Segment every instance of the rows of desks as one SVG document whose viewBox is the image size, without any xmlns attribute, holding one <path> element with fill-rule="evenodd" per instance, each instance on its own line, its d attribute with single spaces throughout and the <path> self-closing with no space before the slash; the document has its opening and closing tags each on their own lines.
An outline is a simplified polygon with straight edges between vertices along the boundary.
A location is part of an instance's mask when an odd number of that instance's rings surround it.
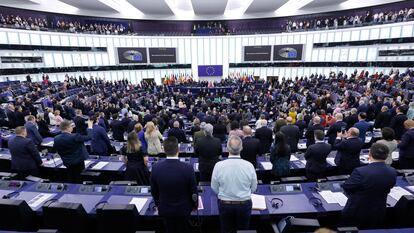
<svg viewBox="0 0 414 233">
<path fill-rule="evenodd" d="M 0 180 L 0 196 L 9 195 L 9 199 L 14 199 L 25 200 L 34 211 L 42 213 L 42 206 L 46 201 L 51 200 L 62 202 L 78 203 L 82 204 L 87 213 L 92 215 L 96 214 L 96 206 L 101 203 L 118 204 L 135 204 L 141 215 L 148 216 L 154 216 L 158 215 L 157 211 L 154 207 L 149 186 L 107 185 L 81 184 L 53 183 L 45 183 L 25 181 L 14 181 Z M 324 192 L 329 192 L 341 194 L 342 190 L 339 188 L 335 191 L 335 183 L 339 186 L 344 181 L 333 181 L 321 184 L 313 183 L 284 184 L 268 185 L 259 185 L 255 193 L 259 198 L 253 198 L 253 208 L 263 205 L 259 210 L 252 210 L 252 215 L 276 215 L 318 213 L 336 212 L 342 210 L 346 200 L 342 201 L 334 202 L 328 198 L 322 197 Z M 214 216 L 218 215 L 217 196 L 209 186 L 199 186 L 199 215 L 204 216 Z M 402 195 L 414 195 L 414 186 L 410 186 L 403 178 L 398 177 L 396 186 L 391 192 L 387 200 L 387 206 L 393 207 Z M 310 198 L 319 198 L 322 202 L 322 206 L 314 206 Z M 278 209 L 271 206 L 276 199 L 281 202 Z M 192 212 L 195 216 L 196 211 Z"/>
</svg>

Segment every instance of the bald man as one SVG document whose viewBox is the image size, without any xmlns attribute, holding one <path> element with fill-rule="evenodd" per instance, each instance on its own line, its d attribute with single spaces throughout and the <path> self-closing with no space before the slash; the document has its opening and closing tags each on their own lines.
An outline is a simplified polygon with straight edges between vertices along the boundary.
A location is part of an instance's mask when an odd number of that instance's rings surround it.
<svg viewBox="0 0 414 233">
<path fill-rule="evenodd" d="M 412 120 L 407 120 L 404 122 L 404 126 L 406 130 L 406 131 L 402 136 L 400 143 L 398 144 L 399 152 L 399 160 L 400 168 L 405 169 L 414 169 L 414 121 Z"/>
<path fill-rule="evenodd" d="M 297 151 L 297 147 L 300 137 L 300 131 L 299 127 L 293 124 L 293 120 L 290 116 L 286 118 L 287 125 L 281 127 L 280 131 L 285 135 L 287 139 L 287 143 L 288 143 L 291 149 L 291 152 L 294 153 Z"/>
<path fill-rule="evenodd" d="M 174 121 L 173 126 L 168 132 L 168 137 L 175 137 L 177 138 L 179 143 L 183 143 L 187 142 L 186 138 L 186 134 L 185 134 L 184 130 L 180 129 L 180 125 L 179 121 Z"/>
<path fill-rule="evenodd" d="M 335 158 L 335 162 L 338 167 L 339 173 L 344 174 L 350 174 L 355 168 L 360 166 L 360 153 L 365 143 L 359 138 L 359 130 L 354 127 L 350 128 L 346 134 L 338 133 L 332 150 L 338 150 Z"/>
<path fill-rule="evenodd" d="M 242 159 L 246 160 L 253 164 L 253 165 L 256 169 L 256 164 L 257 156 L 260 155 L 260 140 L 256 138 L 252 137 L 253 134 L 250 126 L 244 126 L 243 129 L 244 138 L 242 139 L 242 143 L 243 149 L 240 154 Z"/>
<path fill-rule="evenodd" d="M 307 141 L 306 142 L 306 146 L 308 147 L 311 145 L 315 144 L 314 133 L 315 130 L 320 130 L 324 131 L 324 127 L 321 123 L 321 119 L 319 116 L 315 116 L 312 121 L 313 124 L 309 126 L 308 127 L 306 132 L 305 135 Z"/>
</svg>

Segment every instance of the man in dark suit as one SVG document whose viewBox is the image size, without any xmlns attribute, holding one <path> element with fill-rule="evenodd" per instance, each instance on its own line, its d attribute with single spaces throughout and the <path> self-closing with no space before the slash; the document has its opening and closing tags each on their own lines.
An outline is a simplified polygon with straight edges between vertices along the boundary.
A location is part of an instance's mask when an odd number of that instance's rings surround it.
<svg viewBox="0 0 414 233">
<path fill-rule="evenodd" d="M 73 120 L 75 125 L 75 129 L 76 133 L 83 134 L 81 135 L 86 135 L 87 132 L 86 131 L 87 126 L 86 121 L 87 121 L 84 117 L 82 111 L 83 110 L 77 109 L 75 111 L 76 115 Z"/>
<path fill-rule="evenodd" d="M 15 110 L 15 106 L 12 104 L 8 104 L 7 108 L 6 113 L 8 119 L 8 123 L 10 128 L 15 128 L 17 123 L 16 120 L 17 122 Z"/>
<path fill-rule="evenodd" d="M 112 131 L 112 136 L 114 140 L 121 141 L 121 142 L 124 141 L 124 134 L 125 130 L 123 126 L 121 121 L 118 120 L 118 114 L 116 113 L 112 115 L 112 120 L 110 124 L 110 127 Z"/>
<path fill-rule="evenodd" d="M 396 179 L 397 175 L 395 169 L 385 164 L 385 160 L 388 154 L 388 149 L 384 144 L 374 143 L 370 149 L 369 158 L 370 164 L 354 169 L 354 170 L 348 180 L 343 184 L 343 188 L 348 197 L 347 203 L 342 211 L 342 220 L 344 225 L 349 226 L 355 226 L 365 228 L 381 228 L 385 219 L 386 211 L 386 205 L 387 195 L 396 183 Z"/>
<path fill-rule="evenodd" d="M 96 116 L 91 117 L 91 121 L 94 123 L 92 131 L 91 148 L 91 152 L 96 155 L 103 156 L 109 156 L 112 151 L 112 146 L 109 138 L 105 130 L 102 126 L 99 125 L 99 113 L 98 113 L 94 115 Z"/>
<path fill-rule="evenodd" d="M 39 168 L 42 164 L 42 161 L 40 157 L 39 152 L 36 146 L 30 138 L 26 138 L 27 134 L 26 128 L 22 126 L 18 126 L 15 130 L 16 137 L 9 140 L 8 145 L 11 155 L 11 169 L 15 171 L 20 175 L 24 177 L 29 175 L 38 176 L 40 175 Z"/>
<path fill-rule="evenodd" d="M 255 138 L 252 137 L 252 130 L 250 126 L 244 126 L 243 129 L 244 137 L 242 140 L 242 144 L 243 150 L 242 150 L 240 155 L 242 159 L 246 160 L 253 164 L 254 167 L 256 167 L 257 157 L 260 153 L 260 143 L 259 139 Z"/>
<path fill-rule="evenodd" d="M 313 119 L 313 124 L 308 127 L 306 133 L 305 132 L 306 142 L 306 146 L 308 147 L 313 144 L 315 143 L 314 135 L 314 131 L 316 130 L 320 130 L 324 131 L 324 127 L 325 126 L 321 125 L 321 119 L 319 116 L 315 116 Z"/>
<path fill-rule="evenodd" d="M 168 137 L 173 137 L 177 138 L 178 142 L 181 143 L 186 142 L 186 136 L 184 130 L 180 129 L 180 125 L 179 121 L 174 121 L 173 126 L 168 132 Z"/>
<path fill-rule="evenodd" d="M 399 164 L 401 169 L 414 169 L 414 121 L 412 120 L 405 120 L 404 125 L 407 130 L 403 135 L 399 144 L 398 143 L 399 153 Z"/>
<path fill-rule="evenodd" d="M 80 174 L 85 168 L 84 160 L 90 157 L 84 144 L 85 141 L 89 141 L 91 139 L 93 122 L 88 120 L 87 125 L 87 135 L 81 135 L 80 133 L 76 133 L 72 134 L 73 129 L 73 125 L 70 121 L 64 120 L 60 125 L 61 134 L 57 135 L 54 139 L 54 148 L 60 156 L 63 162 L 66 167 L 68 177 L 71 182 L 80 182 Z"/>
<path fill-rule="evenodd" d="M 389 127 L 391 120 L 391 114 L 387 106 L 383 106 L 381 107 L 381 111 L 377 116 L 375 120 L 374 127 L 374 128 L 381 129 L 385 127 Z"/>
<path fill-rule="evenodd" d="M 335 116 L 336 122 L 329 127 L 327 131 L 328 143 L 332 145 L 334 144 L 337 134 L 343 130 L 345 131 L 347 127 L 347 125 L 343 120 L 343 114 L 341 113 L 336 113 Z"/>
<path fill-rule="evenodd" d="M 404 134 L 406 130 L 404 126 L 404 122 L 408 119 L 407 118 L 406 114 L 404 114 L 404 110 L 402 106 L 400 106 L 396 108 L 396 115 L 393 117 L 392 118 L 390 125 L 390 127 L 394 129 L 395 133 L 395 139 L 397 140 L 401 140 L 402 135 Z"/>
<path fill-rule="evenodd" d="M 43 139 L 38 130 L 36 122 L 36 118 L 32 115 L 30 115 L 26 117 L 26 122 L 24 126 L 26 129 L 28 138 L 32 139 L 32 140 L 36 146 L 40 145 Z"/>
<path fill-rule="evenodd" d="M 352 108 L 350 112 L 350 115 L 346 117 L 345 117 L 344 121 L 347 125 L 347 130 L 349 130 L 352 126 L 353 128 L 354 124 L 358 122 L 358 116 L 357 114 L 358 110 L 356 108 Z"/>
<path fill-rule="evenodd" d="M 298 126 L 292 124 L 292 117 L 287 117 L 286 119 L 287 125 L 281 127 L 280 131 L 285 134 L 287 141 L 291 149 L 291 152 L 294 153 L 297 151 L 297 147 L 300 137 L 300 130 Z"/>
<path fill-rule="evenodd" d="M 314 133 L 315 140 L 315 144 L 314 144 L 307 148 L 305 155 L 304 155 L 307 162 L 305 167 L 308 180 L 315 181 L 320 178 L 324 177 L 326 169 L 327 164 L 326 159 L 331 151 L 331 145 L 324 142 L 324 131 L 319 130 L 315 130 Z"/>
<path fill-rule="evenodd" d="M 255 136 L 255 138 L 259 139 L 260 143 L 260 149 L 261 147 L 260 154 L 262 154 L 269 153 L 270 147 L 273 141 L 273 134 L 272 130 L 267 127 L 267 120 L 262 120 L 260 124 L 260 128 L 256 129 Z"/>
<path fill-rule="evenodd" d="M 154 199 L 154 202 L 158 209 L 160 215 L 164 220 L 166 228 L 168 233 L 185 233 L 189 232 L 188 221 L 190 218 L 191 211 L 197 209 L 198 205 L 198 199 L 197 188 L 194 170 L 190 165 L 179 161 L 178 157 L 179 151 L 177 138 L 169 137 L 164 142 L 164 149 L 167 159 L 154 165 L 151 174 L 151 193 Z"/>
<path fill-rule="evenodd" d="M 222 147 L 220 139 L 216 138 L 212 136 L 213 130 L 213 126 L 210 124 L 206 124 L 203 131 L 205 136 L 200 138 L 195 145 L 194 151 L 195 155 L 199 158 L 200 181 L 211 181 L 211 177 L 214 166 L 219 160 L 219 157 L 222 153 Z"/>
<path fill-rule="evenodd" d="M 359 130 L 359 136 L 361 140 L 361 141 L 365 143 L 366 135 L 367 131 L 371 129 L 372 129 L 372 125 L 367 122 L 366 123 L 367 114 L 364 112 L 360 112 L 358 115 L 359 122 L 358 122 L 353 126 Z"/>
<path fill-rule="evenodd" d="M 360 153 L 364 144 L 359 137 L 359 130 L 353 127 L 348 130 L 346 135 L 339 133 L 338 134 L 333 147 L 334 150 L 338 150 L 335 159 L 335 163 L 338 167 L 339 172 L 342 174 L 350 174 L 355 168 L 360 166 Z"/>
</svg>

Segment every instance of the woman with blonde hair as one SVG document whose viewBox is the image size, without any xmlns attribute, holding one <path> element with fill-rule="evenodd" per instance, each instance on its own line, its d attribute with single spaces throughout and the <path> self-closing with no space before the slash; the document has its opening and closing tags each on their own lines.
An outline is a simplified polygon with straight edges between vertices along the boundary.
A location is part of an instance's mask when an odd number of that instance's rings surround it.
<svg viewBox="0 0 414 233">
<path fill-rule="evenodd" d="M 55 110 L 54 114 L 55 118 L 55 125 L 58 126 L 60 125 L 63 120 L 64 119 L 60 116 L 60 112 L 59 110 Z"/>
<path fill-rule="evenodd" d="M 147 166 L 148 162 L 148 156 L 143 153 L 141 144 L 135 132 L 130 132 L 127 137 L 127 142 L 125 146 L 121 150 L 123 157 L 124 162 L 126 163 L 125 180 L 130 181 L 137 181 L 137 185 L 149 185 L 149 171 Z"/>
<path fill-rule="evenodd" d="M 47 111 L 48 112 L 49 124 L 54 126 L 55 124 L 56 126 L 56 118 L 53 112 L 53 109 L 52 108 L 48 108 Z"/>
<path fill-rule="evenodd" d="M 148 154 L 151 155 L 158 155 L 158 154 L 163 152 L 161 145 L 161 141 L 163 137 L 152 121 L 151 121 L 147 123 L 145 127 L 146 131 L 145 132 L 145 139 L 148 145 L 147 150 Z"/>
</svg>

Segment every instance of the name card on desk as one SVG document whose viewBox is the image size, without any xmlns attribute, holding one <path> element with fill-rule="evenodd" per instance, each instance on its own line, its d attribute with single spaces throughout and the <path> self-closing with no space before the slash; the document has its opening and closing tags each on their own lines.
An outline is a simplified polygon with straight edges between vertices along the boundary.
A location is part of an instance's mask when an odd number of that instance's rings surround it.
<svg viewBox="0 0 414 233">
<path fill-rule="evenodd" d="M 414 195 L 412 194 L 403 188 L 401 187 L 396 186 L 398 187 L 393 187 L 390 191 L 389 196 L 396 200 L 397 202 L 402 196 L 407 195 Z"/>
<path fill-rule="evenodd" d="M 272 170 L 273 165 L 272 164 L 271 162 L 261 162 L 261 164 L 264 170 Z"/>
<path fill-rule="evenodd" d="M 141 212 L 146 203 L 147 203 L 148 199 L 149 198 L 132 198 L 132 200 L 128 203 L 130 204 L 134 204 L 136 207 L 139 213 L 140 212 Z"/>
<path fill-rule="evenodd" d="M 252 205 L 252 209 L 255 210 L 263 210 L 267 209 L 265 196 L 263 195 L 251 194 Z"/>
<path fill-rule="evenodd" d="M 91 169 L 96 170 L 102 169 L 104 167 L 110 163 L 108 162 L 98 162 L 98 163 L 91 168 Z"/>
</svg>

